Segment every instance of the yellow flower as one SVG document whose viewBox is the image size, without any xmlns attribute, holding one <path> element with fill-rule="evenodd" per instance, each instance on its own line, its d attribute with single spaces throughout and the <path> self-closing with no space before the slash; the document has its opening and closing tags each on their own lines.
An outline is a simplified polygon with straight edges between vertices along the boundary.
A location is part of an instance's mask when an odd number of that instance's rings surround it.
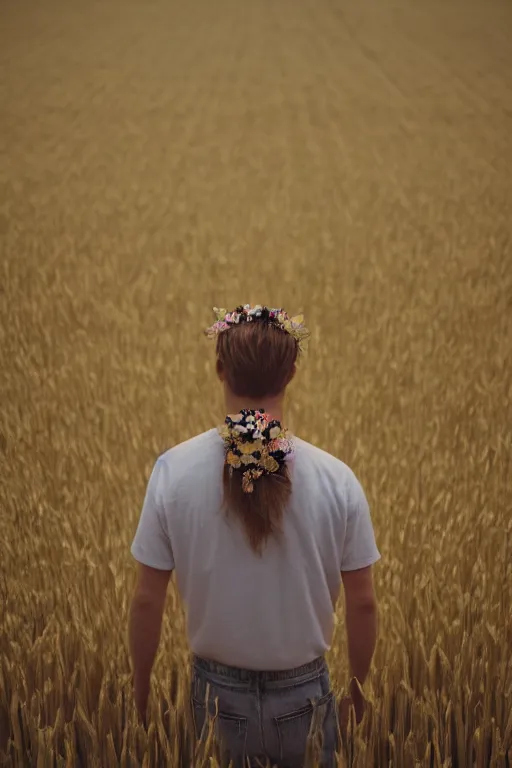
<svg viewBox="0 0 512 768">
<path fill-rule="evenodd" d="M 261 440 L 257 440 L 257 441 L 245 443 L 240 444 L 240 449 L 243 454 L 251 454 L 257 451 L 262 451 L 263 445 Z"/>
<path fill-rule="evenodd" d="M 241 465 L 240 457 L 236 456 L 231 450 L 227 454 L 226 459 L 226 463 L 230 466 L 234 468 L 239 468 Z"/>
<path fill-rule="evenodd" d="M 242 488 L 243 492 L 248 493 L 252 493 L 254 489 L 254 480 L 260 479 L 258 478 L 263 474 L 261 469 L 251 469 L 243 473 L 242 482 Z"/>
<path fill-rule="evenodd" d="M 272 457 L 267 455 L 263 456 L 259 463 L 260 466 L 268 472 L 272 473 L 276 472 L 279 468 L 279 463 Z"/>
</svg>

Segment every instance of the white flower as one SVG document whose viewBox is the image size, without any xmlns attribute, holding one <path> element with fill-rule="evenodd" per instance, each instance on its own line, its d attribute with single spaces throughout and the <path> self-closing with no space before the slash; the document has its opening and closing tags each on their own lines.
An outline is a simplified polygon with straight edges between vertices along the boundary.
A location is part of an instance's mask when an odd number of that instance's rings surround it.
<svg viewBox="0 0 512 768">
<path fill-rule="evenodd" d="M 234 431 L 236 431 L 242 434 L 246 434 L 248 431 L 248 429 L 242 425 L 240 424 L 236 424 L 234 427 Z"/>
</svg>

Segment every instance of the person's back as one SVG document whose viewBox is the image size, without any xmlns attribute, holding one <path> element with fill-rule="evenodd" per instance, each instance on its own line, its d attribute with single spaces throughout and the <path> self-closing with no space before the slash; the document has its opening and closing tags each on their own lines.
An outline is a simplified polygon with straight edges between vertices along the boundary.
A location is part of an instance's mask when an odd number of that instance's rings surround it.
<svg viewBox="0 0 512 768">
<path fill-rule="evenodd" d="M 218 700 L 217 730 L 227 758 L 242 766 L 246 758 L 287 766 L 298 766 L 304 763 L 308 731 L 315 722 L 323 734 L 323 765 L 332 765 L 338 740 L 336 712 L 324 656 L 332 641 L 335 607 L 343 578 L 346 593 L 350 659 L 353 674 L 363 683 L 375 645 L 376 608 L 369 567 L 379 559 L 366 497 L 353 472 L 337 458 L 287 432 L 281 424 L 282 395 L 293 374 L 303 328 L 282 315 L 260 317 L 238 307 L 238 314 L 222 315 L 213 330 L 217 333 L 218 373 L 224 382 L 228 415 L 222 429 L 212 429 L 165 452 L 154 466 L 132 552 L 149 580 L 153 571 L 170 574 L 175 568 L 178 587 L 186 607 L 189 643 L 194 657 L 192 698 L 198 739 L 205 736 L 208 714 L 213 714 Z"/>
</svg>

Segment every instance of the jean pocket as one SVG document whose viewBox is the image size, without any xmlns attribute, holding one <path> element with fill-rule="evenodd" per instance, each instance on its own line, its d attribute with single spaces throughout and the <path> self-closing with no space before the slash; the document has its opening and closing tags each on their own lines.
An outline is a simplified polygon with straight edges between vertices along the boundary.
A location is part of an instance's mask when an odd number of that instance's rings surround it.
<svg viewBox="0 0 512 768">
<path fill-rule="evenodd" d="M 205 702 L 192 697 L 194 725 L 197 740 L 207 742 L 212 735 L 219 748 L 224 759 L 231 760 L 236 764 L 242 764 L 245 758 L 248 721 L 246 717 L 222 712 L 217 710 L 214 702 L 210 702 L 207 709 Z"/>
<path fill-rule="evenodd" d="M 280 758 L 284 766 L 302 766 L 320 754 L 325 755 L 327 751 L 334 751 L 336 744 L 332 737 L 330 720 L 335 716 L 334 695 L 331 691 L 318 699 L 298 709 L 274 718 L 275 725 L 277 730 Z"/>
</svg>

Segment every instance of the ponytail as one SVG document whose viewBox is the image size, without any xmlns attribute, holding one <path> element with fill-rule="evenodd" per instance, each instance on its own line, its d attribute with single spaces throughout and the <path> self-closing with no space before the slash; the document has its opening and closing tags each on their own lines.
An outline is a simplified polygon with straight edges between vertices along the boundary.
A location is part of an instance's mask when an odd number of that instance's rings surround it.
<svg viewBox="0 0 512 768">
<path fill-rule="evenodd" d="M 244 409 L 239 414 L 228 416 L 219 431 L 224 440 L 225 448 L 225 462 L 223 472 L 224 502 L 227 514 L 233 514 L 241 520 L 251 547 L 260 556 L 269 538 L 280 534 L 283 514 L 291 492 L 291 483 L 287 462 L 293 453 L 293 444 L 289 434 L 277 420 L 273 420 L 261 410 Z"/>
</svg>

